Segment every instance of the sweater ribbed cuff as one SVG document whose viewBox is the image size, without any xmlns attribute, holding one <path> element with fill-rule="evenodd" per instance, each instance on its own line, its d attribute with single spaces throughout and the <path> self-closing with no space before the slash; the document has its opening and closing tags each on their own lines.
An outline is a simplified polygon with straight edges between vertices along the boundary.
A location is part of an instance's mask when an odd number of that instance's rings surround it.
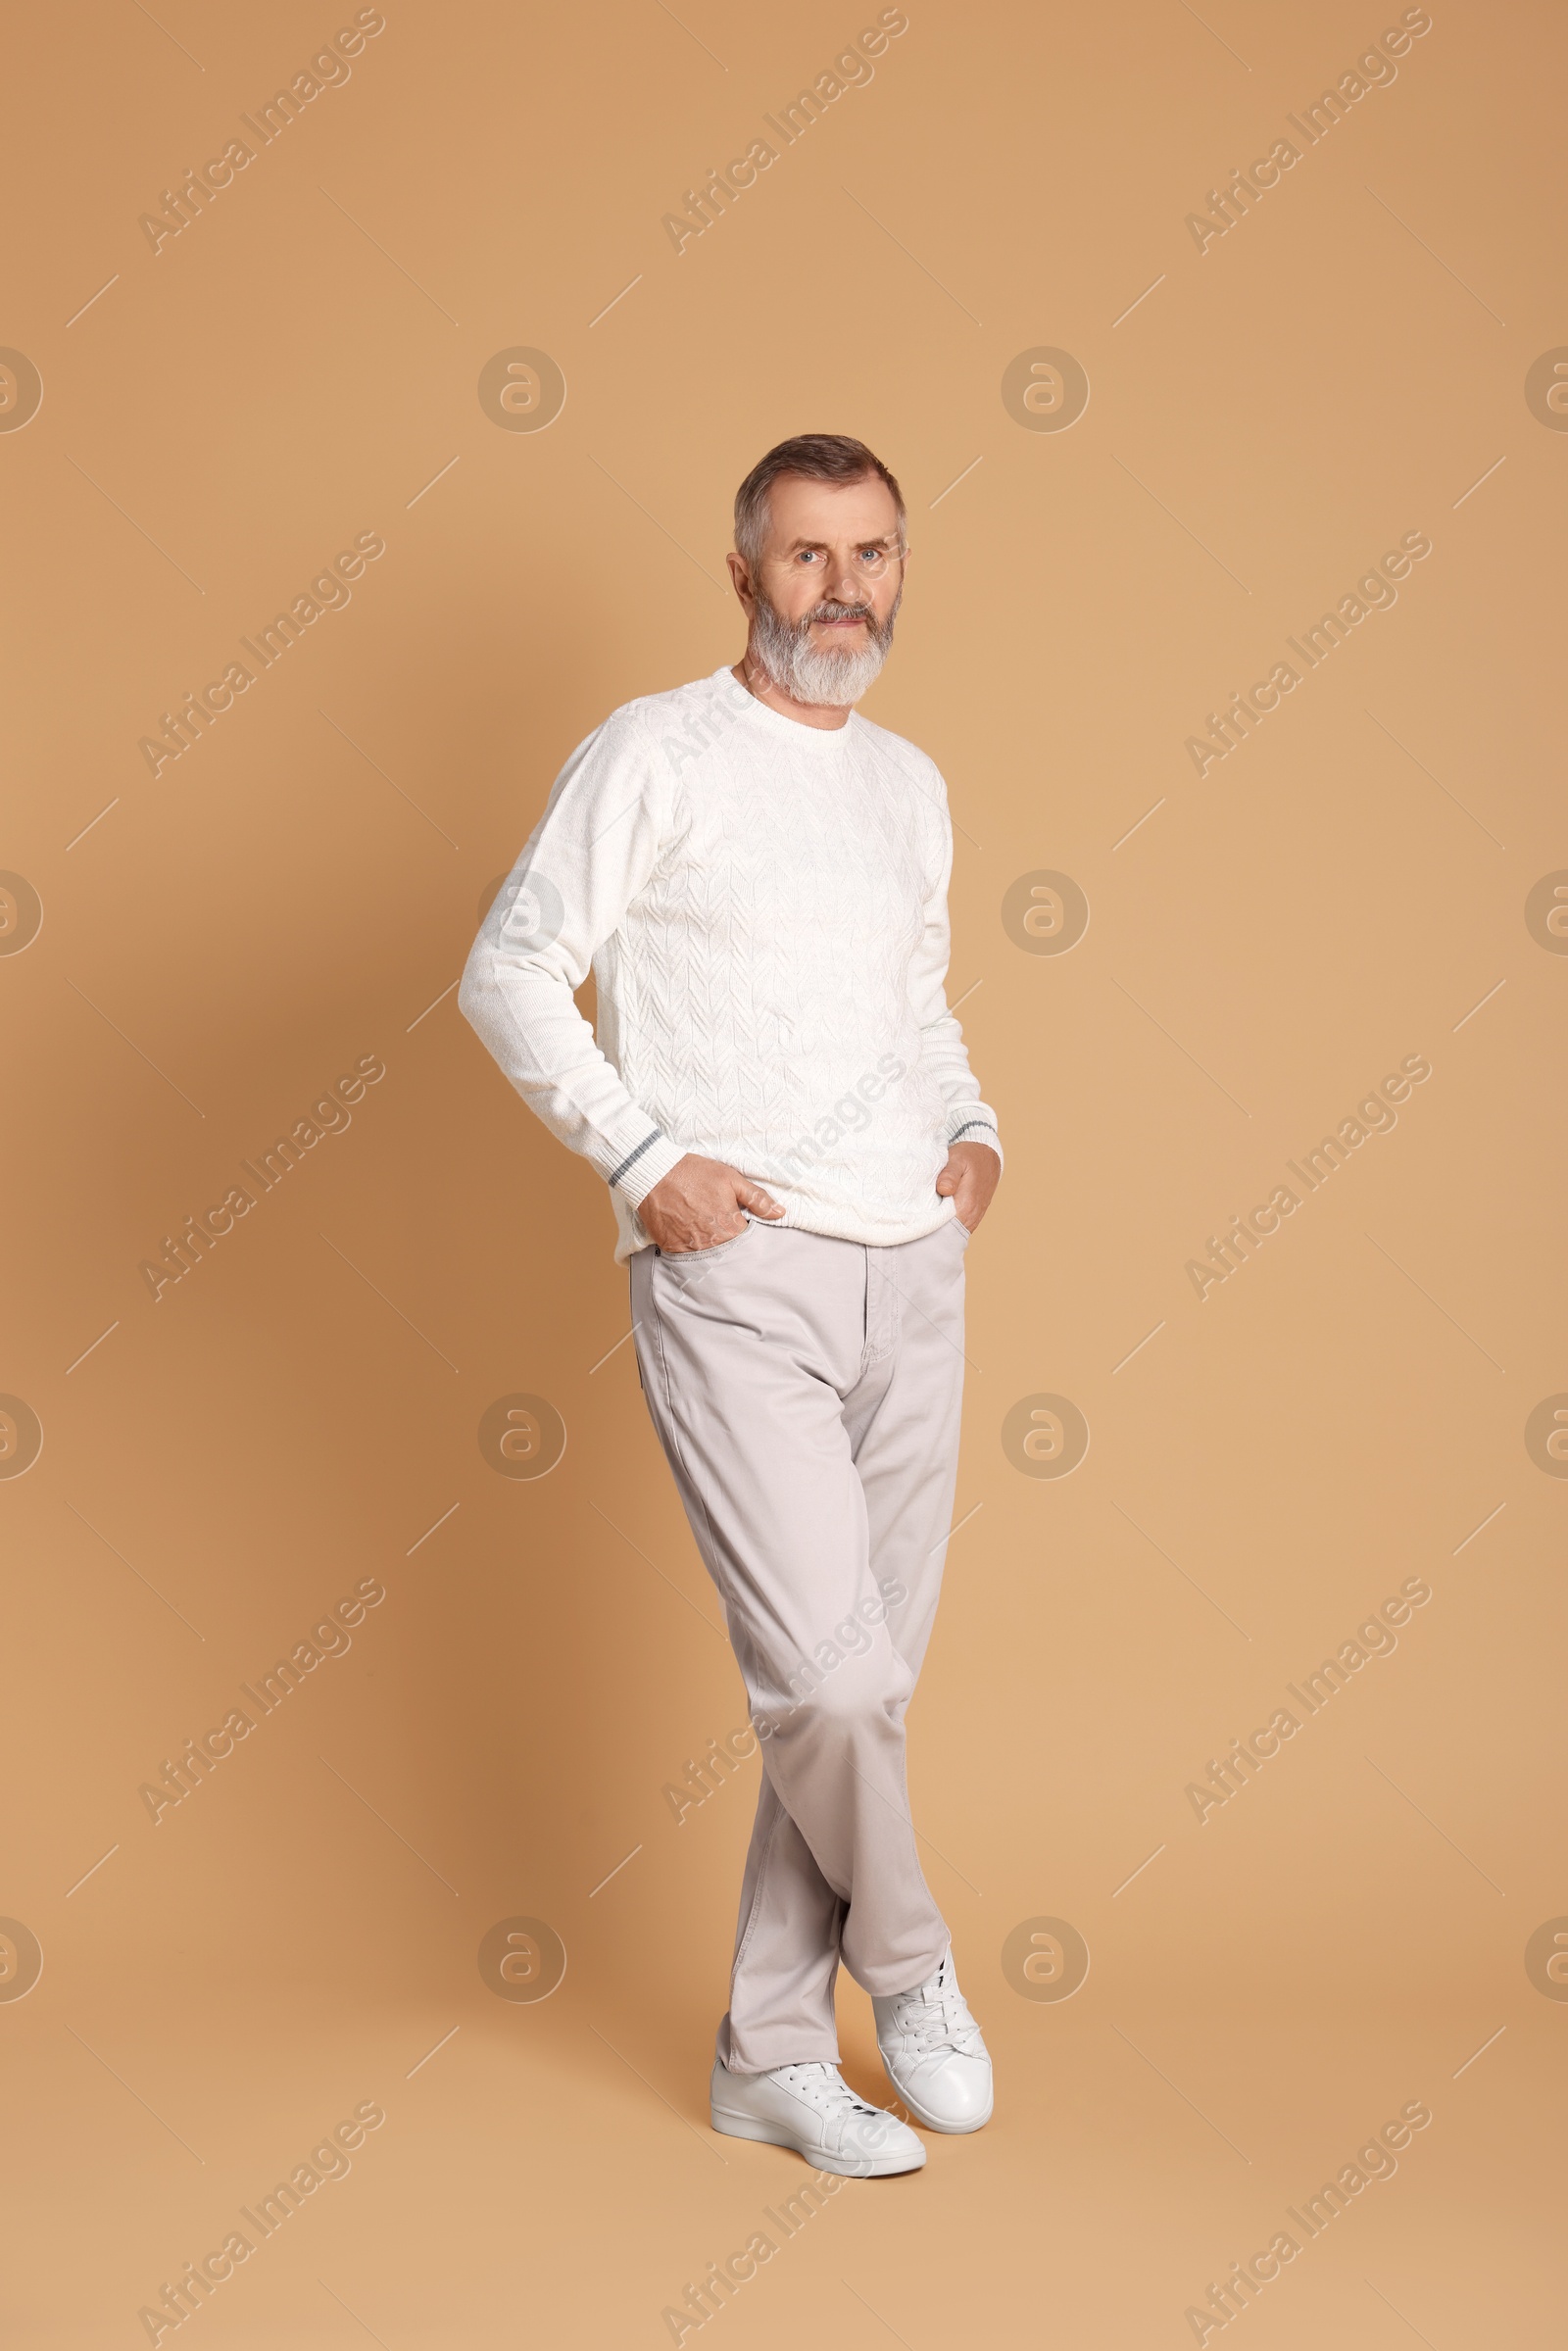
<svg viewBox="0 0 1568 2351">
<path fill-rule="evenodd" d="M 655 1128 L 644 1145 L 639 1145 L 611 1171 L 608 1178 L 612 1189 L 633 1208 L 687 1155 L 685 1150 Z"/>
<path fill-rule="evenodd" d="M 964 1117 L 956 1128 L 948 1135 L 949 1148 L 959 1141 L 980 1143 L 994 1151 L 1000 1161 L 1004 1165 L 1004 1159 L 997 1128 L 990 1116 Z"/>
</svg>

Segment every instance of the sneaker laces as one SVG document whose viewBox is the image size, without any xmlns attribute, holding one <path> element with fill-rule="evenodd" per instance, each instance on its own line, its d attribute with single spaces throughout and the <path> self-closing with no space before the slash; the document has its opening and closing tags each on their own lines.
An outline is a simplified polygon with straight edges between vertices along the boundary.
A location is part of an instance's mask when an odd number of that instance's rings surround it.
<svg viewBox="0 0 1568 2351">
<path fill-rule="evenodd" d="M 837 2068 L 825 2062 L 792 2064 L 778 2069 L 776 2078 L 819 2112 L 878 2116 L 884 2111 L 859 2098 L 844 2081 Z"/>
<path fill-rule="evenodd" d="M 890 2021 L 894 2033 L 914 2044 L 915 2053 L 922 2059 L 945 2049 L 975 2056 L 984 2055 L 984 2044 L 978 2027 L 957 1984 L 950 1954 L 932 1979 L 898 1997 Z"/>
</svg>

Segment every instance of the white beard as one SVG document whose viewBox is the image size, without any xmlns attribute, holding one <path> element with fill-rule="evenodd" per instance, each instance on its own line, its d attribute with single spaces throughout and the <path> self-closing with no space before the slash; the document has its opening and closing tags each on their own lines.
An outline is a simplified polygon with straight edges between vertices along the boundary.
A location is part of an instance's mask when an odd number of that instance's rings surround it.
<svg viewBox="0 0 1568 2351">
<path fill-rule="evenodd" d="M 891 647 L 900 595 L 883 623 L 868 615 L 866 625 L 869 642 L 858 650 L 819 650 L 810 642 L 811 614 L 796 624 L 789 621 L 759 592 L 752 650 L 775 687 L 801 703 L 833 707 L 853 707 L 868 690 L 881 671 Z"/>
</svg>

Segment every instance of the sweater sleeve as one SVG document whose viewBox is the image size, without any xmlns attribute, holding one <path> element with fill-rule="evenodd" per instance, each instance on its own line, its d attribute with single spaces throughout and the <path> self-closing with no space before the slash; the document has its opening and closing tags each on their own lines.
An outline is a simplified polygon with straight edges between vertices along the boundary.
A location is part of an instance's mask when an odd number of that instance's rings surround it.
<svg viewBox="0 0 1568 2351">
<path fill-rule="evenodd" d="M 553 786 L 544 813 L 473 942 L 460 985 L 459 1006 L 523 1100 L 558 1139 L 586 1158 L 634 1208 L 684 1154 L 625 1088 L 574 1000 L 599 947 L 612 935 L 657 863 L 669 814 L 668 790 L 631 710 L 612 715 L 571 754 Z"/>
<path fill-rule="evenodd" d="M 950 1147 L 959 1141 L 984 1143 L 1003 1158 L 996 1112 L 984 1102 L 970 1068 L 959 1022 L 946 1002 L 946 982 L 952 949 L 947 897 L 953 862 L 953 837 L 944 785 L 933 768 L 932 802 L 937 821 L 939 867 L 925 906 L 924 931 L 910 969 L 910 994 L 920 1031 L 922 1063 L 935 1078 L 947 1104 L 946 1139 Z"/>
</svg>

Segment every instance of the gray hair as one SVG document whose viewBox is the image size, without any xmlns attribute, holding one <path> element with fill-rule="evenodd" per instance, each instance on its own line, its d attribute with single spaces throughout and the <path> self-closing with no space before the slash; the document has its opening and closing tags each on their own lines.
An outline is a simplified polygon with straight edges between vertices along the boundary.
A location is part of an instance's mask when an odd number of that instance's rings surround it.
<svg viewBox="0 0 1568 2351">
<path fill-rule="evenodd" d="M 896 477 L 865 444 L 850 436 L 834 434 L 803 434 L 779 443 L 757 464 L 737 491 L 734 508 L 735 549 L 753 569 L 760 559 L 769 524 L 769 492 L 774 481 L 788 473 L 810 479 L 845 484 L 875 476 L 888 487 L 896 503 L 901 549 L 905 540 L 906 506 Z"/>
</svg>

